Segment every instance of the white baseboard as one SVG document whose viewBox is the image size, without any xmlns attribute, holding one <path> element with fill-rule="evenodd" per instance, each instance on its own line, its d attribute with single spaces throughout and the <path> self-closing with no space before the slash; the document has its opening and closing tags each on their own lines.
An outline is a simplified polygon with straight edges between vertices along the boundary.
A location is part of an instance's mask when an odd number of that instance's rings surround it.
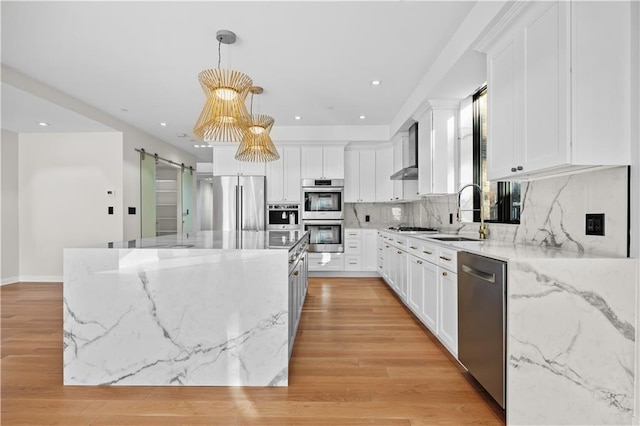
<svg viewBox="0 0 640 426">
<path fill-rule="evenodd" d="M 375 277 L 380 277 L 377 271 L 309 271 L 308 274 L 309 277 L 339 277 L 350 278 L 364 277 L 368 278 Z"/>
<path fill-rule="evenodd" d="M 40 282 L 55 283 L 59 283 L 63 282 L 63 276 L 20 276 L 20 282 Z"/>
<path fill-rule="evenodd" d="M 0 286 L 17 283 L 21 280 L 18 279 L 20 278 L 16 276 L 17 277 L 12 277 L 4 278 L 0 280 Z"/>
</svg>

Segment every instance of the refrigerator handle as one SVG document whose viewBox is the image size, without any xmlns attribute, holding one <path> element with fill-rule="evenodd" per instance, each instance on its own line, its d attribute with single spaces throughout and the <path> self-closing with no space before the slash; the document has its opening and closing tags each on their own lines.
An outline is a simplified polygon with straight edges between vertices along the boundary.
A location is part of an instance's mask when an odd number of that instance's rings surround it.
<svg viewBox="0 0 640 426">
<path fill-rule="evenodd" d="M 239 214 L 238 230 L 243 230 L 243 223 L 242 221 L 244 216 L 243 205 L 243 187 L 244 186 L 240 185 L 240 190 L 239 207 L 240 205 Z"/>
<path fill-rule="evenodd" d="M 237 184 L 235 187 L 235 230 L 238 231 L 240 226 L 239 217 L 240 219 L 239 210 L 240 210 L 239 205 L 239 187 Z"/>
</svg>

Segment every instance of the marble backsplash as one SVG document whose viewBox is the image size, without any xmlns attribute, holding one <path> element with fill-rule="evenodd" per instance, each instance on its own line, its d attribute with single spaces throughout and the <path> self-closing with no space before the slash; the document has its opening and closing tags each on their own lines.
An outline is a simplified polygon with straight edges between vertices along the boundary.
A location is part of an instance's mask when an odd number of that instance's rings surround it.
<svg viewBox="0 0 640 426">
<path fill-rule="evenodd" d="M 613 168 L 521 183 L 521 225 L 499 224 L 488 224 L 490 239 L 540 245 L 574 251 L 627 257 L 628 237 L 628 167 Z M 478 223 L 455 223 L 457 194 L 431 196 L 409 203 L 345 203 L 345 227 L 382 228 L 398 225 L 433 227 L 445 232 L 458 233 L 476 232 Z M 605 236 L 585 236 L 585 213 L 605 213 Z M 454 217 L 454 224 L 449 224 L 451 213 Z M 365 222 L 368 214 L 371 221 Z"/>
</svg>

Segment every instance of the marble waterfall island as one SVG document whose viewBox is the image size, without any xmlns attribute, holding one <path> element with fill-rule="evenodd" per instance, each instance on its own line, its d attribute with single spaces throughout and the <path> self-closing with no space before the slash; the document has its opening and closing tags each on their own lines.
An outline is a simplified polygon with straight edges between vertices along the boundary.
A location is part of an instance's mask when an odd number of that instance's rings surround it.
<svg viewBox="0 0 640 426">
<path fill-rule="evenodd" d="M 204 231 L 189 235 L 175 235 L 124 242 L 95 247 L 64 249 L 64 385 L 181 385 L 204 386 L 287 386 L 289 354 L 288 280 L 290 253 L 301 246 L 306 236 L 296 232 L 287 233 Z"/>
</svg>

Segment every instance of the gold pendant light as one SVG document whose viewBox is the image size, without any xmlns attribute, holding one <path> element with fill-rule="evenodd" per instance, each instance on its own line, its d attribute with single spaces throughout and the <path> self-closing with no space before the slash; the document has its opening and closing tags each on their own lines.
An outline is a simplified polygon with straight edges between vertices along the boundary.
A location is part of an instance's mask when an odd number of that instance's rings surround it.
<svg viewBox="0 0 640 426">
<path fill-rule="evenodd" d="M 256 94 L 263 94 L 263 88 L 255 86 L 250 89 L 251 94 L 251 112 L 249 120 L 246 123 L 247 130 L 244 136 L 235 156 L 237 160 L 249 162 L 265 162 L 274 161 L 280 158 L 279 154 L 270 136 L 270 132 L 273 126 L 275 121 L 272 117 L 261 114 L 253 114 L 253 96 Z"/>
<path fill-rule="evenodd" d="M 242 72 L 226 69 L 220 69 L 220 47 L 222 43 L 227 44 L 235 44 L 236 36 L 233 32 L 225 30 L 219 30 L 215 36 L 218 41 L 218 68 L 205 70 L 199 73 L 198 78 L 207 98 L 205 104 L 194 128 L 194 134 L 206 141 L 242 141 L 246 131 L 245 124 L 251 120 L 245 105 L 246 96 L 253 83 L 251 78 Z"/>
</svg>

